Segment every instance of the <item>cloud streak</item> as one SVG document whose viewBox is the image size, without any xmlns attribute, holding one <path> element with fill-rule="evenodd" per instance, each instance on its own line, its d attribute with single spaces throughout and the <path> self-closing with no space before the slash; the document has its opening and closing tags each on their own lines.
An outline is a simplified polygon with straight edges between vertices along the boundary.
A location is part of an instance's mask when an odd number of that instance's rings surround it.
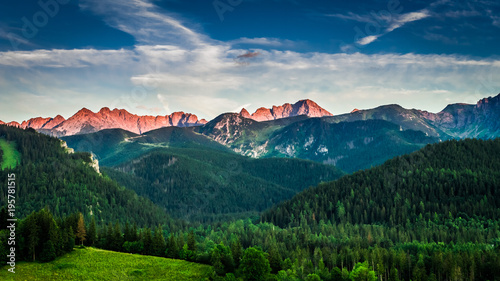
<svg viewBox="0 0 500 281">
<path fill-rule="evenodd" d="M 175 16 L 159 8 L 150 1 L 146 0 L 118 1 L 110 0 L 85 0 L 80 3 L 80 9 L 86 10 L 103 17 L 108 25 L 115 28 L 130 34 L 141 44 L 171 44 L 174 42 L 180 45 L 189 46 L 197 46 L 210 39 L 191 28 L 187 27 L 186 24 L 175 18 Z"/>
<path fill-rule="evenodd" d="M 419 11 L 402 14 L 395 18 L 395 19 L 388 23 L 388 27 L 382 32 L 378 34 L 366 36 L 359 39 L 356 43 L 363 46 L 371 43 L 375 41 L 381 37 L 395 30 L 400 28 L 409 23 L 420 20 L 424 19 L 430 16 L 428 9 L 424 9 Z"/>
<path fill-rule="evenodd" d="M 228 42 L 232 45 L 256 45 L 272 47 L 291 47 L 295 45 L 295 42 L 291 41 L 292 40 L 287 40 L 275 38 L 267 38 L 263 37 L 259 38 L 251 38 L 244 37 Z"/>
</svg>

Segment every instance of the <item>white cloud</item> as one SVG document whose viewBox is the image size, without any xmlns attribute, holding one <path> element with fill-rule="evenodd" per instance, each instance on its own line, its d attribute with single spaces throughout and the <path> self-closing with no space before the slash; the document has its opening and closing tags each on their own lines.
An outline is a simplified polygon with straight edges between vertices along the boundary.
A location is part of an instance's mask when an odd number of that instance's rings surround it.
<svg viewBox="0 0 500 281">
<path fill-rule="evenodd" d="M 132 35 L 140 44 L 171 44 L 174 42 L 186 46 L 197 46 L 209 40 L 207 37 L 188 27 L 174 16 L 161 9 L 148 0 L 119 1 L 111 0 L 85 0 L 80 3 L 80 9 L 88 10 L 98 15 L 103 16 L 105 20 L 109 25 Z"/>
<path fill-rule="evenodd" d="M 230 41 L 229 43 L 233 45 L 244 44 L 253 45 L 257 45 L 275 47 L 281 47 L 285 46 L 290 47 L 296 44 L 293 42 L 294 41 L 275 38 L 251 38 L 243 37 L 238 39 Z"/>
<path fill-rule="evenodd" d="M 170 113 L 170 108 L 167 100 L 163 95 L 157 94 L 157 98 L 158 100 L 162 105 L 164 109 L 167 113 Z"/>
<path fill-rule="evenodd" d="M 352 12 L 348 12 L 347 14 L 328 14 L 324 16 L 337 18 L 345 20 L 351 20 L 364 23 L 373 23 L 375 19 L 370 15 L 359 15 Z"/>
<path fill-rule="evenodd" d="M 0 52 L 0 65 L 20 67 L 34 67 L 38 66 L 51 68 L 76 67 L 87 67 L 93 65 L 104 65 L 108 66 L 119 65 L 128 62 L 126 61 L 135 57 L 132 51 L 122 49 L 118 50 L 106 50 L 84 49 L 66 50 L 58 49 L 56 50 L 15 51 L 5 52 Z"/>
<path fill-rule="evenodd" d="M 367 45 L 373 42 L 378 39 L 381 35 L 375 36 L 371 35 L 373 36 L 369 36 L 361 38 L 357 43 L 361 45 Z"/>
<path fill-rule="evenodd" d="M 430 15 L 428 10 L 425 9 L 417 12 L 412 12 L 404 14 L 403 14 L 398 18 L 387 28 L 386 33 L 390 32 L 396 29 L 401 27 L 406 24 L 411 22 L 420 20 L 429 17 Z"/>
<path fill-rule="evenodd" d="M 356 43 L 360 45 L 367 45 L 375 41 L 379 38 L 395 30 L 404 26 L 405 24 L 423 19 L 428 17 L 431 15 L 427 9 L 424 9 L 419 11 L 402 14 L 398 16 L 393 19 L 389 22 L 387 28 L 382 32 L 378 34 L 366 36 L 359 39 Z"/>
</svg>

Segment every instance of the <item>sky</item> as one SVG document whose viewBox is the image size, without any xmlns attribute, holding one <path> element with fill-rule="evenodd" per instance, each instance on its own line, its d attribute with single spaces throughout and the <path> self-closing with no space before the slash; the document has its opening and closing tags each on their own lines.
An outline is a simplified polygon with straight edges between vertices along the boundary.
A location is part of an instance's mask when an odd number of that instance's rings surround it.
<svg viewBox="0 0 500 281">
<path fill-rule="evenodd" d="M 258 108 L 310 99 L 334 114 L 350 112 L 353 108 L 366 109 L 386 104 L 399 104 L 404 107 L 439 112 L 449 103 L 475 103 L 480 99 L 498 94 L 500 90 L 500 2 L 491 0 L 462 1 L 378 0 L 364 1 L 300 0 L 18 0 L 0 3 L 0 121 L 20 121 L 38 116 L 53 117 L 58 114 L 68 118 L 84 107 L 96 112 L 103 107 L 125 109 L 138 115 L 166 115 L 178 111 L 188 112 L 209 120 L 224 112 L 237 112 L 244 107 L 251 113 Z"/>
</svg>

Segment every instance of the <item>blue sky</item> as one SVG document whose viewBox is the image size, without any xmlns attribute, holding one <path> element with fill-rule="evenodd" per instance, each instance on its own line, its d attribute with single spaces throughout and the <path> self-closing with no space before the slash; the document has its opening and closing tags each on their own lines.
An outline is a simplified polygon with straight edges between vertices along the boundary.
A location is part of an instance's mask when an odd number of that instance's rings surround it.
<svg viewBox="0 0 500 281">
<path fill-rule="evenodd" d="M 435 1 L 401 0 L 346 1 L 258 0 L 123 0 L 43 0 L 39 1 L 18 0 L 1 4 L 0 15 L 0 121 L 20 121 L 37 116 L 53 116 L 60 114 L 67 118 L 84 106 L 96 112 L 102 107 L 124 108 L 135 114 L 166 115 L 178 110 L 192 113 L 209 120 L 222 112 L 237 111 L 244 107 L 252 112 L 260 106 L 268 107 L 307 98 L 312 99 L 334 114 L 349 112 L 354 108 L 369 108 L 384 104 L 398 103 L 405 107 L 438 112 L 449 103 L 460 102 L 475 103 L 478 99 L 500 93 L 500 61 L 498 49 L 500 42 L 500 2 L 487 0 L 469 1 L 439 0 Z"/>
</svg>

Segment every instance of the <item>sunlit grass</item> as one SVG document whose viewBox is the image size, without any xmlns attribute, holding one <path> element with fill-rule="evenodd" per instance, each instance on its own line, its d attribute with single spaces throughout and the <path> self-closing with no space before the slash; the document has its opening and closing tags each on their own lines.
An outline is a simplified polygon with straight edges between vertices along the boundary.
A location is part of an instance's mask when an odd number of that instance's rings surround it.
<svg viewBox="0 0 500 281">
<path fill-rule="evenodd" d="M 209 266 L 185 261 L 156 257 L 114 252 L 93 248 L 87 248 L 83 249 L 76 249 L 72 252 L 58 258 L 54 261 L 48 263 L 22 262 L 16 264 L 15 274 L 8 272 L 8 266 L 3 266 L 0 270 L 0 280 L 111 280 L 177 280 L 181 281 L 186 280 L 204 280 L 204 278 L 210 270 Z"/>
<path fill-rule="evenodd" d="M 20 161 L 20 153 L 16 150 L 14 142 L 9 142 L 4 139 L 0 138 L 0 147 L 3 152 L 3 155 L 1 161 L 1 169 L 3 170 L 7 168 L 15 168 Z"/>
</svg>

